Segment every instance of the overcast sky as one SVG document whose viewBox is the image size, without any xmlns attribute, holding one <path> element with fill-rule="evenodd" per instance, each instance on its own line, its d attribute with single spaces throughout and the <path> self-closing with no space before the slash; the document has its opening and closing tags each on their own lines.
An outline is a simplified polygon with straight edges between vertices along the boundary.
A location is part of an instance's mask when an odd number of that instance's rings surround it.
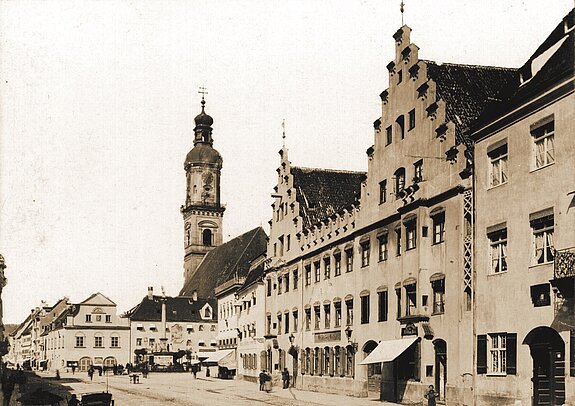
<svg viewBox="0 0 575 406">
<path fill-rule="evenodd" d="M 362 170 L 367 168 L 365 151 L 373 142 L 373 121 L 380 116 L 380 92 L 388 86 L 386 65 L 394 56 L 393 34 L 401 25 L 399 1 L 381 0 L 349 1 L 187 1 L 0 1 L 0 251 L 6 259 L 8 284 L 3 293 L 5 323 L 19 323 L 42 299 L 51 304 L 65 295 L 77 303 L 98 290 L 112 299 L 122 312 L 139 303 L 149 286 L 175 296 L 183 284 L 183 222 L 179 209 L 185 198 L 184 158 L 192 146 L 193 118 L 200 112 L 198 86 L 208 87 L 206 111 L 214 118 L 214 147 L 223 155 L 222 198 L 225 204 L 224 233 L 226 240 L 262 224 L 266 230 L 281 145 L 281 121 L 285 119 L 290 161 L 295 165 Z M 480 1 L 406 0 L 405 21 L 413 30 L 411 39 L 420 49 L 420 58 L 446 62 L 520 67 L 573 6 L 572 0 Z"/>
</svg>

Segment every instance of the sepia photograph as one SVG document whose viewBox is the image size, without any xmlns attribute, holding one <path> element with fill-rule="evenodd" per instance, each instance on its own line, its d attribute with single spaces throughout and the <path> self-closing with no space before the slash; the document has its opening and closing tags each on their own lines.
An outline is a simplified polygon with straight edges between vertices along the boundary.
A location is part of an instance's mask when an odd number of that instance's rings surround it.
<svg viewBox="0 0 575 406">
<path fill-rule="evenodd" d="M 575 406 L 575 21 L 573 0 L 536 1 L 294 0 L 0 0 L 0 402 L 6 406 L 184 405 L 189 406 L 270 405 Z"/>
</svg>

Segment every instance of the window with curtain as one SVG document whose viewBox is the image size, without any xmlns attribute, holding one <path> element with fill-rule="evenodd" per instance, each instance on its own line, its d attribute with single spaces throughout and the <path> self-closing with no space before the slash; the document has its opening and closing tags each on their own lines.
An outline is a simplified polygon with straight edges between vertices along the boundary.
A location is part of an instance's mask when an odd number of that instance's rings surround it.
<svg viewBox="0 0 575 406">
<path fill-rule="evenodd" d="M 491 269 L 491 273 L 495 274 L 507 271 L 507 230 L 506 228 L 493 232 L 488 235 L 490 242 L 490 251 Z"/>
<path fill-rule="evenodd" d="M 549 215 L 544 217 L 535 219 L 530 222 L 533 233 L 533 243 L 534 247 L 533 254 L 533 264 L 541 264 L 553 261 L 554 257 L 554 244 L 553 240 L 554 230 L 554 215 Z"/>
<path fill-rule="evenodd" d="M 507 182 L 508 176 L 508 153 L 507 144 L 505 144 L 500 147 L 488 153 L 489 163 L 489 176 L 490 182 L 489 186 L 494 187 Z"/>
<path fill-rule="evenodd" d="M 530 131 L 533 138 L 534 151 L 533 154 L 534 155 L 533 162 L 536 169 L 549 165 L 555 162 L 554 139 L 554 121 L 552 120 L 549 122 Z"/>
</svg>

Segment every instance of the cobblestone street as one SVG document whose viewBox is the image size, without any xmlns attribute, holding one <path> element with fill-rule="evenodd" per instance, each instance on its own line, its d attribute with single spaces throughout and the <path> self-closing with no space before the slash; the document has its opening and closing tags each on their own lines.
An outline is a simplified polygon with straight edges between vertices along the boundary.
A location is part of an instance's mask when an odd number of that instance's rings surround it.
<svg viewBox="0 0 575 406">
<path fill-rule="evenodd" d="M 150 374 L 147 379 L 140 379 L 140 383 L 135 384 L 131 383 L 128 376 L 94 376 L 93 382 L 89 380 L 88 376 L 82 373 L 62 373 L 62 383 L 80 398 L 82 393 L 106 391 L 106 385 L 113 396 L 116 405 L 138 405 L 142 406 L 167 404 L 174 405 L 208 405 L 213 406 L 246 405 L 253 405 L 257 404 L 290 406 L 307 405 L 313 406 L 318 405 L 390 405 L 394 403 L 380 402 L 374 398 L 357 398 L 291 389 L 283 390 L 275 386 L 271 393 L 259 392 L 257 384 L 236 380 L 222 380 L 198 375 L 196 380 L 189 373 L 160 373 Z M 40 373 L 40 377 L 52 377 L 53 373 L 49 375 Z"/>
</svg>

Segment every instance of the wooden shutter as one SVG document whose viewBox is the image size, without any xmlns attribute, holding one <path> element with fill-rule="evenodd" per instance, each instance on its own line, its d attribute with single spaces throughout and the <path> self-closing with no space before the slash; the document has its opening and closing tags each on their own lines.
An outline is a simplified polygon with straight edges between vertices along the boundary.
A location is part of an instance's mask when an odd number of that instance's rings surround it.
<svg viewBox="0 0 575 406">
<path fill-rule="evenodd" d="M 487 335 L 477 335 L 477 374 L 483 374 L 487 372 Z"/>
<path fill-rule="evenodd" d="M 516 375 L 517 345 L 517 333 L 507 333 L 506 342 L 506 373 L 512 375 Z"/>
<path fill-rule="evenodd" d="M 571 329 L 570 334 L 570 375 L 571 377 L 575 377 L 575 329 Z"/>
</svg>

